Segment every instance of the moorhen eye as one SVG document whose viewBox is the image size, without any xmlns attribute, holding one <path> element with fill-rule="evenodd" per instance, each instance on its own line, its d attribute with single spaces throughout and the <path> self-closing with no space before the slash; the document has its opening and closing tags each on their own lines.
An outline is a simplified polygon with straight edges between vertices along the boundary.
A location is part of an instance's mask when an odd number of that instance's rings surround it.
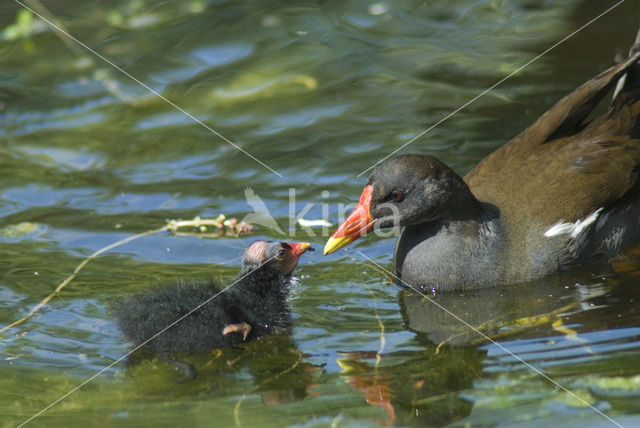
<svg viewBox="0 0 640 428">
<path fill-rule="evenodd" d="M 279 250 L 277 254 L 278 257 L 283 257 L 285 254 L 285 250 Z"/>
<path fill-rule="evenodd" d="M 391 193 L 391 199 L 392 201 L 397 203 L 401 202 L 404 198 L 402 191 L 398 190 L 393 190 Z"/>
</svg>

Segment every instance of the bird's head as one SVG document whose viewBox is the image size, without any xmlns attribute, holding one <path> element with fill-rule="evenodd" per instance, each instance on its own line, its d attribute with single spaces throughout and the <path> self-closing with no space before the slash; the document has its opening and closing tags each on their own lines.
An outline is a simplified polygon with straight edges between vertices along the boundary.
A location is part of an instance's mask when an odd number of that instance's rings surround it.
<svg viewBox="0 0 640 428">
<path fill-rule="evenodd" d="M 298 243 L 271 241 L 256 241 L 247 248 L 243 256 L 243 264 L 241 274 L 247 273 L 262 266 L 266 266 L 269 269 L 273 269 L 287 275 L 291 274 L 297 265 L 301 255 L 308 251 L 314 250 L 308 242 Z"/>
</svg>

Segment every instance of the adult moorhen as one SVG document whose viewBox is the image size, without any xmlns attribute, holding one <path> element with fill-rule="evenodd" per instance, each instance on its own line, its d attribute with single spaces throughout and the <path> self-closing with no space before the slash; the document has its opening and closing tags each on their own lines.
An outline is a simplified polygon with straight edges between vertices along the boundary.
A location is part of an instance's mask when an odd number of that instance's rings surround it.
<svg viewBox="0 0 640 428">
<path fill-rule="evenodd" d="M 394 263 L 396 274 L 406 284 L 436 290 L 475 289 L 534 279 L 586 261 L 598 255 L 610 257 L 640 238 L 640 63 L 640 32 L 628 59 L 590 80 L 562 99 L 527 129 L 483 160 L 462 179 L 449 167 L 432 157 L 413 154 L 397 157 L 378 166 L 369 177 L 357 207 L 326 243 L 324 254 L 331 253 L 374 229 L 397 225 L 404 226 L 395 248 Z M 587 122 L 587 116 L 617 83 L 614 98 L 604 113 Z"/>
<path fill-rule="evenodd" d="M 298 262 L 300 256 L 308 250 L 313 250 L 308 243 L 297 243 L 256 241 L 247 248 L 243 256 L 242 268 L 237 278 L 224 291 L 212 281 L 199 282 L 195 281 L 185 282 L 128 298 L 117 307 L 117 322 L 120 329 L 128 339 L 137 345 L 156 352 L 158 358 L 170 362 L 183 373 L 185 379 L 194 378 L 198 373 L 190 364 L 173 359 L 170 354 L 178 352 L 191 352 L 225 347 L 238 344 L 285 329 L 290 326 L 290 312 L 287 302 L 291 287 L 298 280 L 291 275 Z"/>
</svg>

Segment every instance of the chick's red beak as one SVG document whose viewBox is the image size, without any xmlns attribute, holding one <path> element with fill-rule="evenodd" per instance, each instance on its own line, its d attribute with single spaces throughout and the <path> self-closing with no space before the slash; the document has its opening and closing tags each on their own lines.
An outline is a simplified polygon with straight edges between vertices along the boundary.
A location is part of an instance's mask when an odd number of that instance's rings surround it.
<svg viewBox="0 0 640 428">
<path fill-rule="evenodd" d="M 370 214 L 370 206 L 373 189 L 372 185 L 366 185 L 363 191 L 357 206 L 344 222 L 333 234 L 326 243 L 324 250 L 324 255 L 329 254 L 347 245 L 370 231 L 373 227 L 375 221 Z"/>
<path fill-rule="evenodd" d="M 299 257 L 303 254 L 308 250 L 313 252 L 313 248 L 312 248 L 310 243 L 303 242 L 301 243 L 293 243 L 287 242 L 287 243 L 292 249 L 292 254 L 298 257 Z"/>
</svg>

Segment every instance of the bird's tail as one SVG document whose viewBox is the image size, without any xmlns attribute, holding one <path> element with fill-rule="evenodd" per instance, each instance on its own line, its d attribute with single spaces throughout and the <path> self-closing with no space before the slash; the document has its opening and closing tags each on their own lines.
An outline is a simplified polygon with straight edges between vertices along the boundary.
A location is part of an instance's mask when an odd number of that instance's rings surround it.
<svg viewBox="0 0 640 428">
<path fill-rule="evenodd" d="M 625 75 L 620 78 L 614 92 L 613 100 L 615 101 L 621 93 L 629 93 L 635 91 L 640 91 L 640 61 L 633 65 L 634 66 L 629 67 Z M 629 53 L 629 58 L 640 52 L 640 29 L 636 36 L 634 43 L 631 47 Z"/>
</svg>

